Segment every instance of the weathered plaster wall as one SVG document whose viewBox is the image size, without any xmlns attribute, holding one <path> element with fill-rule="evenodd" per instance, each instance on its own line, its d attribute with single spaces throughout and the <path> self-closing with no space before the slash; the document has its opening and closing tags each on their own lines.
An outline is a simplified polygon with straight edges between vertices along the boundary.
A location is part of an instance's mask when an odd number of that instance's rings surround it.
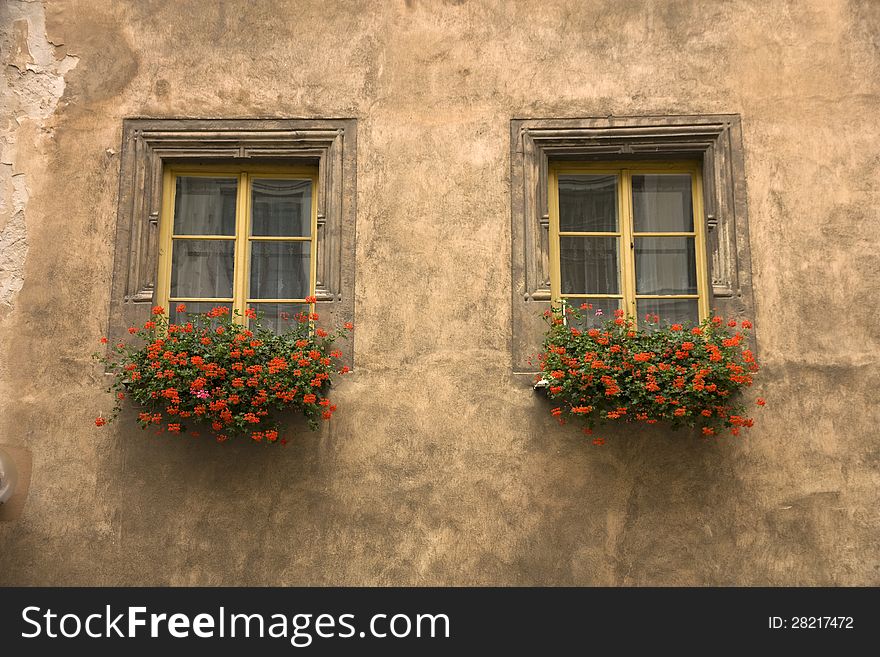
<svg viewBox="0 0 880 657">
<path fill-rule="evenodd" d="M 0 299 L 0 442 L 32 450 L 32 487 L 21 519 L 0 524 L 0 584 L 880 584 L 878 411 L 880 323 L 872 309 L 880 293 L 878 209 L 880 205 L 880 4 L 869 0 L 502 2 L 208 2 L 75 0 L 43 3 L 10 1 L 2 13 L 4 74 Z M 284 450 L 153 438 L 121 423 L 96 430 L 91 418 L 111 405 L 89 355 L 106 326 L 114 242 L 121 120 L 130 116 L 225 117 L 295 116 L 355 117 L 358 123 L 357 372 L 338 387 L 339 414 L 318 434 L 303 433 Z M 510 372 L 510 296 L 509 124 L 510 118 L 730 112 L 742 114 L 760 355 L 766 363 L 757 392 L 770 401 L 747 436 L 712 443 L 649 431 L 612 435 L 601 449 L 553 422 L 543 401 Z"/>
</svg>

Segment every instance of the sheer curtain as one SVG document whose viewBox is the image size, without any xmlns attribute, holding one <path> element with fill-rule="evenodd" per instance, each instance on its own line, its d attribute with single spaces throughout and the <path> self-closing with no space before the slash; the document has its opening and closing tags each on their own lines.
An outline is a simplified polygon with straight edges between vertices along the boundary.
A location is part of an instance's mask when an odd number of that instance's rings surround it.
<svg viewBox="0 0 880 657">
<path fill-rule="evenodd" d="M 177 236 L 198 235 L 229 236 L 229 240 L 173 239 L 171 297 L 227 298 L 232 297 L 237 179 L 190 177 L 179 177 L 177 181 L 175 203 L 174 231 Z"/>
<path fill-rule="evenodd" d="M 260 241 L 251 243 L 250 298 L 255 299 L 291 299 L 304 298 L 309 294 L 310 271 L 310 241 L 286 241 L 270 242 Z"/>
<path fill-rule="evenodd" d="M 251 184 L 252 235 L 257 236 L 306 237 L 310 235 L 311 225 L 311 180 L 303 179 L 290 179 L 254 178 Z"/>
<path fill-rule="evenodd" d="M 284 299 L 305 298 L 310 292 L 310 262 L 311 242 L 306 240 L 299 241 L 279 240 L 275 241 L 252 241 L 251 246 L 250 296 L 254 299 Z M 260 178 L 252 180 L 251 202 L 252 220 L 252 235 L 267 237 L 311 237 L 311 180 Z"/>
<path fill-rule="evenodd" d="M 617 203 L 618 175 L 596 174 L 573 174 L 559 176 L 559 228 L 561 232 L 616 232 L 618 228 Z M 589 236 L 560 236 L 560 249 L 561 293 L 618 294 L 619 290 L 619 238 L 612 236 L 607 237 Z"/>
<path fill-rule="evenodd" d="M 634 233 L 693 232 L 693 213 L 691 193 L 691 179 L 689 174 L 647 174 L 632 176 Z M 635 237 L 637 294 L 696 294 L 696 263 L 693 237 Z"/>
<path fill-rule="evenodd" d="M 636 290 L 638 294 L 676 295 L 681 294 L 696 294 L 696 266 L 693 237 L 636 237 L 635 242 Z"/>
</svg>

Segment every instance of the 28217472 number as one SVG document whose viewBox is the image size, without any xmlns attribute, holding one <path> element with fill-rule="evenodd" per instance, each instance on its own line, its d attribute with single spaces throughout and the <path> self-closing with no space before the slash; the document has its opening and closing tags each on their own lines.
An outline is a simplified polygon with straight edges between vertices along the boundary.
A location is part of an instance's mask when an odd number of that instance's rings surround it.
<svg viewBox="0 0 880 657">
<path fill-rule="evenodd" d="M 770 616 L 768 620 L 768 627 L 771 629 L 853 629 L 854 625 L 853 617 L 835 616 L 794 616 L 786 619 L 778 616 Z"/>
</svg>

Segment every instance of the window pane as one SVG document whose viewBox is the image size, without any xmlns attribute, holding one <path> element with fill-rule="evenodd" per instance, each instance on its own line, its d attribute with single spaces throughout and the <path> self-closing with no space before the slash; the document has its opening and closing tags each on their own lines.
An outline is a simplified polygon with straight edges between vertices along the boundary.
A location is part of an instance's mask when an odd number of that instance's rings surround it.
<svg viewBox="0 0 880 657">
<path fill-rule="evenodd" d="M 694 230 L 692 200 L 692 187 L 690 174 L 647 174 L 632 176 L 634 232 L 690 232 Z"/>
<path fill-rule="evenodd" d="M 621 299 L 596 299 L 572 298 L 565 300 L 567 305 L 569 305 L 580 313 L 581 319 L 575 319 L 569 315 L 568 325 L 583 330 L 591 328 L 601 328 L 606 320 L 610 319 L 614 319 L 614 311 L 620 307 Z M 590 304 L 593 308 L 585 309 L 579 308 L 585 303 Z"/>
<path fill-rule="evenodd" d="M 310 313 L 310 308 L 308 304 L 285 303 L 249 303 L 248 305 L 257 311 L 263 313 L 261 321 L 261 325 L 272 330 L 276 333 L 282 333 L 289 328 L 297 326 L 296 315 L 300 313 Z M 255 320 L 250 320 L 251 327 L 256 323 Z"/>
<path fill-rule="evenodd" d="M 560 175 L 558 183 L 559 187 L 559 199 L 560 231 L 587 232 L 617 232 L 617 175 Z"/>
<path fill-rule="evenodd" d="M 635 237 L 636 294 L 697 294 L 694 237 Z"/>
<path fill-rule="evenodd" d="M 312 184 L 310 180 L 254 179 L 252 183 L 252 236 L 309 236 L 311 231 L 311 188 Z"/>
<path fill-rule="evenodd" d="M 560 243 L 561 292 L 580 294 L 619 294 L 618 257 L 618 237 L 586 237 L 562 236 Z"/>
<path fill-rule="evenodd" d="M 261 242 L 251 242 L 251 253 L 250 266 L 251 270 L 250 297 L 254 299 L 281 299 L 304 298 L 310 294 L 310 242 Z"/>
<path fill-rule="evenodd" d="M 195 315 L 205 313 L 218 306 L 229 308 L 231 314 L 231 304 L 222 302 L 180 302 L 172 301 L 170 303 L 169 318 L 172 323 L 185 323 L 192 320 Z M 186 309 L 184 312 L 178 313 L 176 309 L 179 304 L 185 305 Z M 211 324 L 217 324 L 218 320 L 213 320 Z"/>
<path fill-rule="evenodd" d="M 178 177 L 176 184 L 174 216 L 174 233 L 184 235 L 235 235 L 237 178 Z"/>
<path fill-rule="evenodd" d="M 227 298 L 232 297 L 234 241 L 230 240 L 173 240 L 172 263 L 170 297 L 180 297 Z"/>
<path fill-rule="evenodd" d="M 698 321 L 698 303 L 696 299 L 637 299 L 637 312 L 640 325 L 649 328 L 656 325 L 645 323 L 645 314 L 659 315 L 660 319 L 673 323 L 682 323 L 689 322 L 695 325 Z"/>
</svg>

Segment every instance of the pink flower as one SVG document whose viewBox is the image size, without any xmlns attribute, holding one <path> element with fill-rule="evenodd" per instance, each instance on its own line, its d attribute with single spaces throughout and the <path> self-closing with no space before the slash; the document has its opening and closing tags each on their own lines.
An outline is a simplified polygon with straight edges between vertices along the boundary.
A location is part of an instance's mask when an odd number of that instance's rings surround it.
<svg viewBox="0 0 880 657">
<path fill-rule="evenodd" d="M 201 399 L 205 399 L 209 397 L 210 395 L 208 391 L 204 389 L 199 389 L 195 394 L 195 396 Z"/>
<path fill-rule="evenodd" d="M 603 313 L 602 309 L 596 309 L 595 312 L 595 316 L 602 316 L 603 314 Z"/>
</svg>

